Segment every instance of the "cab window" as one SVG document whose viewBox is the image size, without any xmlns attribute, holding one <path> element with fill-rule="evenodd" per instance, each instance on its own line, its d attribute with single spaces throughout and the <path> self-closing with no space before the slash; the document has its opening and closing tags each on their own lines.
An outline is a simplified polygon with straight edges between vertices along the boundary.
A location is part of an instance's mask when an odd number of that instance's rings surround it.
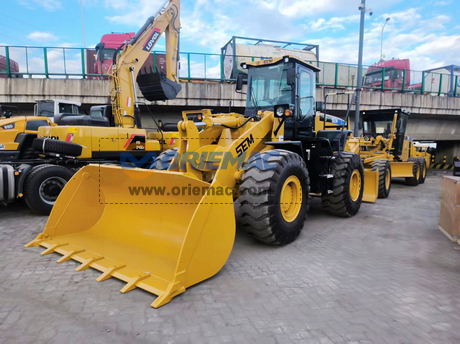
<svg viewBox="0 0 460 344">
<path fill-rule="evenodd" d="M 306 70 L 300 70 L 299 87 L 299 102 L 300 114 L 302 117 L 307 116 L 312 114 L 314 105 L 313 100 L 313 93 L 314 91 L 312 73 Z"/>
</svg>

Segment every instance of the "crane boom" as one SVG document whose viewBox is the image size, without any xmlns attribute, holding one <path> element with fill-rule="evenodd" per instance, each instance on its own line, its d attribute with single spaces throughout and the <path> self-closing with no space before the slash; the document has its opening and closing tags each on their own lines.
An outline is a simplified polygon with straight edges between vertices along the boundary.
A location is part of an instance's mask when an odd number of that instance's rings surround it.
<svg viewBox="0 0 460 344">
<path fill-rule="evenodd" d="M 148 101 L 174 99 L 177 95 L 181 88 L 177 73 L 179 50 L 180 6 L 180 0 L 168 0 L 154 16 L 150 17 L 142 27 L 130 41 L 123 44 L 115 53 L 110 77 L 111 85 L 111 101 L 115 125 L 121 127 L 137 127 L 136 114 L 138 110 L 136 80 L 139 84 L 141 90 Z M 165 33 L 166 47 L 166 74 L 161 71 L 138 75 L 141 68 L 163 33 Z"/>
</svg>

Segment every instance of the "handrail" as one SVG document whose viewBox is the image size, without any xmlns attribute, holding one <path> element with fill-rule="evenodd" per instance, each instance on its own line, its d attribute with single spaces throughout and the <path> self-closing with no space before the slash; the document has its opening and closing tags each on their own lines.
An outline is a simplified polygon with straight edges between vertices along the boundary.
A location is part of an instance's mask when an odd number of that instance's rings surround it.
<svg viewBox="0 0 460 344">
<path fill-rule="evenodd" d="M 103 79 L 108 76 L 95 71 L 93 60 L 90 56 L 95 54 L 95 49 L 72 47 L 54 47 L 10 46 L 0 45 L 0 55 L 4 57 L 0 62 L 0 78 L 10 78 L 25 77 Z M 425 71 L 410 70 L 380 67 L 372 67 L 372 75 L 376 78 L 372 84 L 366 83 L 366 71 L 370 66 L 364 66 L 363 90 L 387 92 L 414 93 L 452 96 L 456 97 L 460 96 L 458 89 L 460 78 L 453 77 L 449 74 Z M 253 61 L 270 57 L 237 55 L 239 56 L 226 56 L 214 53 L 182 52 L 179 57 L 181 66 L 179 76 L 182 82 L 235 82 L 238 71 L 238 65 L 244 60 Z M 322 70 L 317 75 L 317 87 L 346 88 L 356 88 L 357 66 L 353 64 L 322 61 L 309 61 L 317 64 Z M 161 68 L 161 58 L 164 51 L 154 51 L 150 62 L 148 70 L 155 71 Z"/>
</svg>

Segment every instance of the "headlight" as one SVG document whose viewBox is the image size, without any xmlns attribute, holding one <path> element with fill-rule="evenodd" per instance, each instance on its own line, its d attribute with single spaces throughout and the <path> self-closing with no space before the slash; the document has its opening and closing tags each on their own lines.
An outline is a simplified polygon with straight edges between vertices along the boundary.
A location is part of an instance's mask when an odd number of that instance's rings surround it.
<svg viewBox="0 0 460 344">
<path fill-rule="evenodd" d="M 281 106 L 277 108 L 275 112 L 275 115 L 278 117 L 283 117 L 285 112 L 285 111 L 284 107 L 281 107 Z"/>
</svg>

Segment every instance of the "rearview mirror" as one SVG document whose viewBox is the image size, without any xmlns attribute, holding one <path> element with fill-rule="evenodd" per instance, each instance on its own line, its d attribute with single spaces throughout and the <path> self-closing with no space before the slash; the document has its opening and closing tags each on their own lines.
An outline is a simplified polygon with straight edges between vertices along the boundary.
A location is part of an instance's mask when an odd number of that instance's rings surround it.
<svg viewBox="0 0 460 344">
<path fill-rule="evenodd" d="M 294 85 L 295 81 L 295 70 L 291 68 L 287 70 L 287 84 L 290 86 Z"/>
<path fill-rule="evenodd" d="M 243 87 L 243 76 L 245 76 L 241 73 L 240 72 L 237 76 L 236 87 L 236 91 L 241 91 Z"/>
</svg>

